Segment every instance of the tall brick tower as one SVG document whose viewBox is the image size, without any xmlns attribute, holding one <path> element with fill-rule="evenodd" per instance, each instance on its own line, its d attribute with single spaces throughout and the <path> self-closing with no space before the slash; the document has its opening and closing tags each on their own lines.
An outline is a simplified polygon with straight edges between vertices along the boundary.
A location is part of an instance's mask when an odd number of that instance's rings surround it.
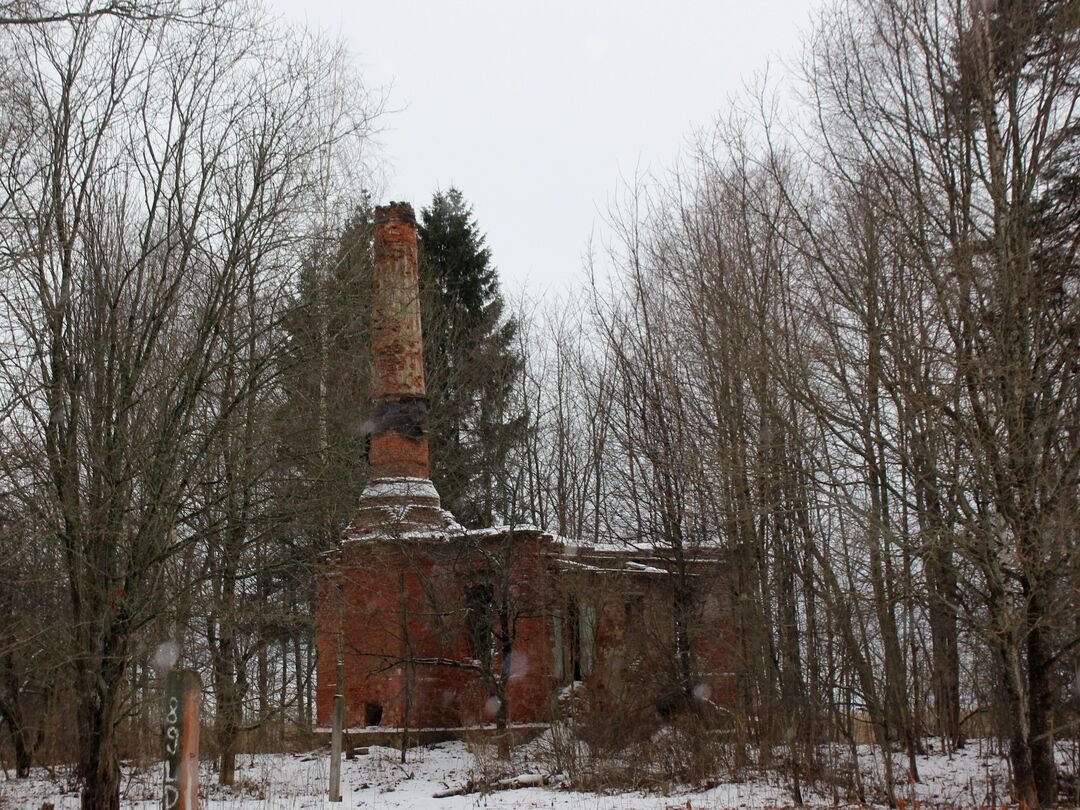
<svg viewBox="0 0 1080 810">
<path fill-rule="evenodd" d="M 375 264 L 372 309 L 372 409 L 369 457 L 371 478 L 361 497 L 359 512 L 346 534 L 353 536 L 394 535 L 461 531 L 451 515 L 441 508 L 440 497 L 429 477 L 428 432 L 428 402 L 426 398 L 418 271 L 415 212 L 408 203 L 394 202 L 375 209 Z"/>
<path fill-rule="evenodd" d="M 375 262 L 372 299 L 370 462 L 371 478 L 360 498 L 359 509 L 336 550 L 321 559 L 317 570 L 316 624 L 318 717 L 320 724 L 329 723 L 340 671 L 346 726 L 446 728 L 490 720 L 491 679 L 511 670 L 509 660 L 517 662 L 505 692 L 514 720 L 535 721 L 546 716 L 551 680 L 552 537 L 536 529 L 502 527 L 465 531 L 445 509 L 429 477 L 428 406 L 425 389 L 415 216 L 408 203 L 392 203 L 375 209 Z M 491 657 L 492 645 L 480 639 L 487 597 L 501 582 L 510 582 L 518 611 L 512 659 L 491 658 L 492 672 L 482 672 L 480 661 Z"/>
</svg>

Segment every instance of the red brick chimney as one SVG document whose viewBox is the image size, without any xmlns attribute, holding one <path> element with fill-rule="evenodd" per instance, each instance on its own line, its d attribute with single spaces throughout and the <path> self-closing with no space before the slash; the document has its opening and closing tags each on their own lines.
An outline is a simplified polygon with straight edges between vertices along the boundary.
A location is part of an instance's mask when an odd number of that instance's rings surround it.
<svg viewBox="0 0 1080 810">
<path fill-rule="evenodd" d="M 439 496 L 429 477 L 428 432 L 428 401 L 426 397 L 419 292 L 416 224 L 413 210 L 410 204 L 394 202 L 375 209 L 375 258 L 372 305 L 372 408 L 369 458 L 371 478 L 361 497 L 360 512 L 346 534 L 376 535 L 409 532 L 444 532 L 458 527 L 450 514 L 442 510 Z"/>
<path fill-rule="evenodd" d="M 429 475 L 427 407 L 418 285 L 417 243 L 415 219 L 411 206 L 402 202 L 375 208 L 375 270 L 373 282 L 371 352 L 372 366 L 373 431 L 371 435 L 369 458 L 373 478 L 409 477 L 427 479 Z"/>
</svg>

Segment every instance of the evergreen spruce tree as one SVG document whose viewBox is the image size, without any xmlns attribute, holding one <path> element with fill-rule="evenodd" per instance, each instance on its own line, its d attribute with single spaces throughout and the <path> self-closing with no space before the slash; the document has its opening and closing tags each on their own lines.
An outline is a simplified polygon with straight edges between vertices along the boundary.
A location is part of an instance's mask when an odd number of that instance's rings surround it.
<svg viewBox="0 0 1080 810">
<path fill-rule="evenodd" d="M 288 511 L 302 522 L 301 530 L 323 536 L 321 543 L 334 541 L 353 516 L 367 476 L 365 420 L 369 409 L 369 328 L 373 257 L 373 229 L 371 204 L 366 198 L 327 248 L 310 257 L 303 268 L 295 298 L 285 324 L 289 336 L 287 369 L 283 369 L 287 395 L 280 414 L 281 449 L 296 473 L 294 496 L 301 501 Z"/>
<path fill-rule="evenodd" d="M 425 371 L 430 407 L 431 476 L 445 504 L 467 527 L 482 527 L 510 518 L 506 458 L 521 430 L 521 420 L 512 413 L 512 395 L 523 365 L 513 346 L 518 328 L 517 320 L 507 316 L 490 254 L 470 207 L 458 189 L 436 193 L 430 205 L 422 209 L 418 225 L 425 350 Z"/>
<path fill-rule="evenodd" d="M 338 234 L 328 234 L 323 246 L 306 258 L 284 325 L 287 339 L 281 371 L 282 397 L 276 416 L 277 456 L 281 468 L 274 496 L 279 517 L 275 524 L 277 556 L 267 564 L 274 575 L 265 587 L 265 597 L 281 604 L 278 627 L 271 629 L 284 643 L 293 642 L 297 655 L 293 666 L 301 725 L 312 721 L 310 672 L 299 672 L 299 649 L 314 643 L 314 568 L 319 555 L 335 546 L 355 512 L 368 473 L 365 424 L 369 410 L 369 330 L 373 251 L 373 229 L 370 203 L 364 199 Z"/>
</svg>

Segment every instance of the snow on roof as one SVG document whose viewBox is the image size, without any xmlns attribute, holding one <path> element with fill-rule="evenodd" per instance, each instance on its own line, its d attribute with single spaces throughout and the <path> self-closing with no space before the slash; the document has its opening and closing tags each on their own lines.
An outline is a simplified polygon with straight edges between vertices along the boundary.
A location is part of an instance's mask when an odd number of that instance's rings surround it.
<svg viewBox="0 0 1080 810">
<path fill-rule="evenodd" d="M 550 534 L 540 528 L 530 524 L 516 524 L 514 525 L 507 525 L 487 527 L 480 529 L 467 530 L 467 534 L 470 538 L 481 539 L 488 537 L 494 537 L 513 533 L 514 534 L 524 533 L 535 534 Z"/>
<path fill-rule="evenodd" d="M 630 560 L 624 563 L 625 568 L 635 571 L 646 573 L 651 573 L 666 574 L 670 573 L 669 571 Z"/>
<path fill-rule="evenodd" d="M 559 566 L 566 568 L 571 568 L 577 570 L 583 570 L 600 573 L 607 573 L 613 570 L 571 560 L 564 558 L 558 561 Z"/>
<path fill-rule="evenodd" d="M 439 498 L 438 492 L 430 480 L 425 478 L 405 477 L 397 478 L 380 478 L 369 481 L 362 493 L 361 499 L 376 498 Z"/>
</svg>

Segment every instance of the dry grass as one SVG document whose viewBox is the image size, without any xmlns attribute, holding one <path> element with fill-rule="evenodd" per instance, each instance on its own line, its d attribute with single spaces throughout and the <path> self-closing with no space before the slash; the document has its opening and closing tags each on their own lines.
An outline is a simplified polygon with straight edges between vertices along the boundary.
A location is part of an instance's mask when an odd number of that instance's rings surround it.
<svg viewBox="0 0 1080 810">
<path fill-rule="evenodd" d="M 664 714 L 657 710 L 655 698 L 645 693 L 627 690 L 615 700 L 579 689 L 558 708 L 558 718 L 540 745 L 550 771 L 565 774 L 575 788 L 600 792 L 636 790 L 667 793 L 675 787 L 704 785 L 716 779 L 718 773 L 731 773 L 730 748 L 724 744 L 725 731 L 717 726 L 715 715 L 689 704 L 677 711 Z"/>
</svg>

